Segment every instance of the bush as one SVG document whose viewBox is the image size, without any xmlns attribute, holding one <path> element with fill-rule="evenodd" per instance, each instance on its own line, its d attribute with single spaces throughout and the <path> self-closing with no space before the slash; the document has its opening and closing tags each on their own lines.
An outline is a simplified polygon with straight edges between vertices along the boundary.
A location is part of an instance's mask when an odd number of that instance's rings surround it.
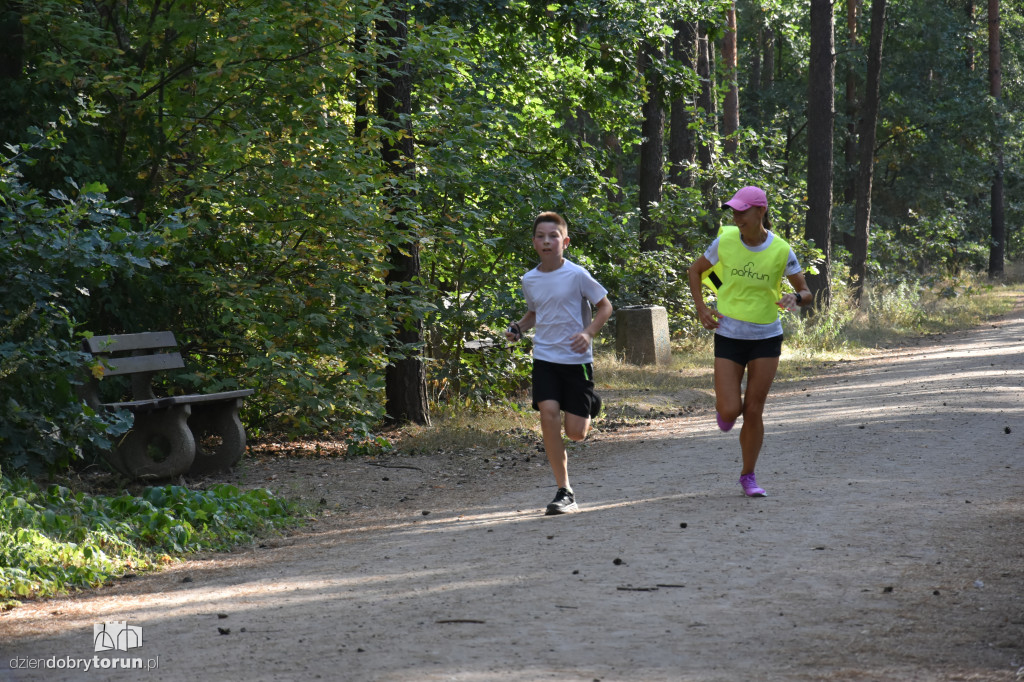
<svg viewBox="0 0 1024 682">
<path fill-rule="evenodd" d="M 151 569 L 172 560 L 173 556 L 205 550 L 224 550 L 270 530 L 294 524 L 294 506 L 263 490 L 242 491 L 223 484 L 201 492 L 178 486 L 148 487 L 140 495 L 96 496 L 54 485 L 42 487 L 27 479 L 1 477 L 0 482 L 0 599 L 48 597 L 78 589 L 97 586 L 127 573 Z"/>
<path fill-rule="evenodd" d="M 104 185 L 96 183 L 80 186 L 69 178 L 66 187 L 43 192 L 27 183 L 23 170 L 33 164 L 36 153 L 59 154 L 61 126 L 53 126 L 48 133 L 35 129 L 36 141 L 9 147 L 0 167 L 0 321 L 0 401 L 4 411 L 0 427 L 0 462 L 11 469 L 35 473 L 57 471 L 102 449 L 109 449 L 112 439 L 125 432 L 130 425 L 126 414 L 98 414 L 80 402 L 77 389 L 88 358 L 80 352 L 79 322 L 86 318 L 93 292 L 105 288 L 114 280 L 131 278 L 139 270 L 165 264 L 158 256 L 166 237 L 181 227 L 172 215 L 148 225 L 141 216 L 131 220 L 118 208 L 125 202 L 107 199 Z M 66 113 L 62 126 L 76 125 L 77 119 Z"/>
</svg>

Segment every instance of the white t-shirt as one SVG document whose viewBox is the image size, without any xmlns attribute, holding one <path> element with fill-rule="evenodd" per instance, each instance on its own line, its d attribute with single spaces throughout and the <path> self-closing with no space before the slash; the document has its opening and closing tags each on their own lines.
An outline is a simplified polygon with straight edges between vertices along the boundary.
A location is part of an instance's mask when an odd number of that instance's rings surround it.
<svg viewBox="0 0 1024 682">
<path fill-rule="evenodd" d="M 761 324 L 739 320 L 722 315 L 719 320 L 719 326 L 716 330 L 716 334 L 729 338 L 745 340 L 761 340 L 775 337 L 783 333 L 782 323 L 780 319 L 768 324 Z M 802 269 L 794 252 L 791 247 L 787 260 L 784 275 L 788 276 L 800 273 Z M 718 262 L 718 248 L 719 240 L 717 237 L 703 254 L 713 266 Z M 776 236 L 769 230 L 767 236 L 763 243 L 753 247 L 744 245 L 750 252 L 758 252 L 766 250 Z"/>
<path fill-rule="evenodd" d="M 535 268 L 522 276 L 522 286 L 528 310 L 536 313 L 533 358 L 561 364 L 579 364 L 593 362 L 592 348 L 588 348 L 585 353 L 574 353 L 570 347 L 570 339 L 589 325 L 592 319 L 591 306 L 602 300 L 608 294 L 607 290 L 594 279 L 587 270 L 565 259 L 559 268 L 551 272 L 543 272 Z"/>
</svg>

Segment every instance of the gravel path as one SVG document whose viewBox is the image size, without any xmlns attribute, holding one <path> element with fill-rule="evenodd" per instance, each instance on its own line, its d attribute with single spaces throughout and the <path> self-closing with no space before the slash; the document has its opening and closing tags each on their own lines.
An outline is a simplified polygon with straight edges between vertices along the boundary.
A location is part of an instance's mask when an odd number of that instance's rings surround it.
<svg viewBox="0 0 1024 682">
<path fill-rule="evenodd" d="M 554 490 L 547 467 L 535 457 L 494 474 L 413 458 L 416 467 L 385 469 L 351 461 L 254 465 L 242 476 L 276 482 L 290 470 L 306 492 L 325 489 L 325 502 L 360 500 L 295 537 L 188 563 L 71 598 L 29 604 L 0 616 L 0 680 L 299 680 L 508 682 L 530 680 L 651 682 L 661 680 L 1022 680 L 1024 672 L 1024 317 L 1019 315 L 869 361 L 844 363 L 824 378 L 776 385 L 767 407 L 765 445 L 757 475 L 770 497 L 747 500 L 738 488 L 738 430 L 722 435 L 706 413 L 660 420 L 649 426 L 603 433 L 571 455 L 570 467 L 582 512 L 558 518 L 541 515 Z M 94 654 L 93 625 L 122 620 L 144 629 L 143 648 Z M 53 661 L 141 659 L 151 670 L 45 669 Z"/>
</svg>

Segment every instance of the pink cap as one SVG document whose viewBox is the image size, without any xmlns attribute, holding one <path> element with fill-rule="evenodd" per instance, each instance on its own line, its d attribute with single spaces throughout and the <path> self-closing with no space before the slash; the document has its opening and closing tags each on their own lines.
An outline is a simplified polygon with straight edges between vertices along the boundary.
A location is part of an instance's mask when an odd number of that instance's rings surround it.
<svg viewBox="0 0 1024 682">
<path fill-rule="evenodd" d="M 756 206 L 767 207 L 767 199 L 764 191 L 755 186 L 746 186 L 737 191 L 731 199 L 723 204 L 723 208 L 727 207 L 740 212 L 745 211 L 752 206 Z"/>
</svg>

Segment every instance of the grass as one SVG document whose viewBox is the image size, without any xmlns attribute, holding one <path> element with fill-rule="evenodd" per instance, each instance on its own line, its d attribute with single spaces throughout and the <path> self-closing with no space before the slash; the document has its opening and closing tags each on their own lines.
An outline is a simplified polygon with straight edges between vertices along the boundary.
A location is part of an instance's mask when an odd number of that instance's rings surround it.
<svg viewBox="0 0 1024 682">
<path fill-rule="evenodd" d="M 146 487 L 137 494 L 95 495 L 53 484 L 44 487 L 28 479 L 0 477 L 0 610 L 16 606 L 21 599 L 51 597 L 79 589 L 98 586 L 122 576 L 152 570 L 181 556 L 205 550 L 223 551 L 253 538 L 298 524 L 298 505 L 278 498 L 266 490 L 241 491 L 229 485 L 217 485 L 205 491 L 171 485 Z"/>
<path fill-rule="evenodd" d="M 866 290 L 861 306 L 856 307 L 845 289 L 837 291 L 832 306 L 816 319 L 806 317 L 793 321 L 787 332 L 787 345 L 806 355 L 827 358 L 831 355 L 849 358 L 931 335 L 968 329 L 1011 311 L 1024 292 L 1020 283 L 992 283 L 979 276 L 968 276 L 953 280 L 943 280 L 928 286 L 916 281 L 905 281 Z"/>
<path fill-rule="evenodd" d="M 484 449 L 492 451 L 522 443 L 526 439 L 532 441 L 537 419 L 528 403 L 507 402 L 490 407 L 467 408 L 462 406 L 435 405 L 432 414 L 433 424 L 428 427 L 412 425 L 407 426 L 392 438 L 396 451 L 410 455 L 421 453 L 448 451 L 467 451 L 475 449 Z"/>
</svg>

